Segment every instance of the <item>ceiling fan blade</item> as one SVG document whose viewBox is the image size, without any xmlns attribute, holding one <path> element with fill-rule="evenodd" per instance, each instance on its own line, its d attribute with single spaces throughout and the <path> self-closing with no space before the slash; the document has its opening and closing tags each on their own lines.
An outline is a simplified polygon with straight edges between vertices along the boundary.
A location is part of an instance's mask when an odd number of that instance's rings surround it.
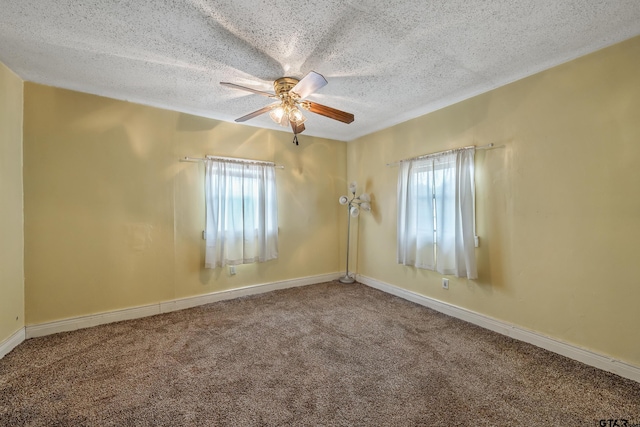
<svg viewBox="0 0 640 427">
<path fill-rule="evenodd" d="M 299 104 L 302 106 L 302 107 L 311 112 L 336 120 L 343 122 L 348 124 L 354 121 L 354 115 L 350 113 L 339 110 L 326 106 L 314 102 L 306 101 Z"/>
<path fill-rule="evenodd" d="M 302 133 L 305 129 L 305 127 L 304 122 L 298 125 L 294 124 L 296 123 L 290 122 L 290 124 L 294 134 L 298 134 Z"/>
<path fill-rule="evenodd" d="M 235 122 L 243 122 L 251 119 L 267 112 L 279 106 L 281 104 L 279 103 L 273 103 L 258 110 L 241 117 L 237 119 L 235 119 Z"/>
<path fill-rule="evenodd" d="M 242 86 L 233 83 L 225 82 L 220 82 L 221 85 L 229 87 L 246 91 L 256 94 L 264 96 L 273 98 L 277 98 L 278 97 L 274 94 L 268 92 L 262 91 L 255 89 Z"/>
<path fill-rule="evenodd" d="M 325 86 L 328 82 L 323 76 L 313 71 L 311 71 L 290 90 L 297 94 L 301 100 L 303 99 Z"/>
</svg>

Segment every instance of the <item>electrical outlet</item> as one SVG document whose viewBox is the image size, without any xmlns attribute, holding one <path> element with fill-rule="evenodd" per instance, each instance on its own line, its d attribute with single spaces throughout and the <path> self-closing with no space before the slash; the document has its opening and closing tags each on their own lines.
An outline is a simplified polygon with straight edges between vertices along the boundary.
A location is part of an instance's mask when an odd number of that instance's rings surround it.
<svg viewBox="0 0 640 427">
<path fill-rule="evenodd" d="M 442 285 L 443 289 L 449 289 L 449 279 L 447 278 L 442 278 Z"/>
<path fill-rule="evenodd" d="M 230 265 L 229 268 L 229 274 L 232 276 L 236 274 L 236 269 L 234 265 Z"/>
</svg>

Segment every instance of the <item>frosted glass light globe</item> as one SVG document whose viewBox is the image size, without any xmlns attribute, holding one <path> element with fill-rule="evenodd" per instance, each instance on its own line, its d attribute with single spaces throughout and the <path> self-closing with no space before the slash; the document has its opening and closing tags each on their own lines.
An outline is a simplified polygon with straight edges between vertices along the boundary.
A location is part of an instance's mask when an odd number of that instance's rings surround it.
<svg viewBox="0 0 640 427">
<path fill-rule="evenodd" d="M 347 196 L 341 196 L 339 199 L 339 203 L 342 205 L 344 205 L 348 203 L 348 199 Z"/>
</svg>

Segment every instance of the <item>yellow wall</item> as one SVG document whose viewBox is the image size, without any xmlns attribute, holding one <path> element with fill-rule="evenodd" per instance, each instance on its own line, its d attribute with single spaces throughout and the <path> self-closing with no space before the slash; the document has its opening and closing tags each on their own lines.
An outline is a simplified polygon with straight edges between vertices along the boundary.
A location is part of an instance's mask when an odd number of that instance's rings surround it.
<svg viewBox="0 0 640 427">
<path fill-rule="evenodd" d="M 23 205 L 22 160 L 23 81 L 0 62 L 0 256 L 0 344 L 24 326 L 24 270 Z"/>
<path fill-rule="evenodd" d="M 341 265 L 337 248 L 342 240 L 337 227 L 342 218 L 337 199 L 345 187 L 346 163 L 346 143 L 303 136 L 299 146 L 292 145 L 292 134 L 232 124 L 26 82 L 25 88 L 24 141 L 26 323 L 31 324 L 142 305 L 250 285 L 337 272 Z M 203 270 L 204 243 L 200 236 L 204 226 L 204 165 L 177 161 L 184 156 L 200 157 L 211 154 L 269 160 L 286 166 L 276 174 L 279 202 L 279 259 L 265 263 L 239 266 L 235 276 L 230 276 L 227 269 Z"/>
<path fill-rule="evenodd" d="M 640 240 L 640 37 L 636 38 L 438 111 L 356 140 L 348 145 L 348 178 L 363 182 L 375 196 L 374 215 L 360 217 L 358 268 L 360 274 L 483 314 L 640 366 L 640 308 L 639 244 Z M 442 290 L 440 274 L 396 264 L 396 196 L 397 168 L 385 167 L 386 163 L 408 157 L 471 144 L 480 145 L 492 142 L 500 148 L 477 152 L 476 165 L 479 280 L 451 279 L 450 290 Z"/>
</svg>

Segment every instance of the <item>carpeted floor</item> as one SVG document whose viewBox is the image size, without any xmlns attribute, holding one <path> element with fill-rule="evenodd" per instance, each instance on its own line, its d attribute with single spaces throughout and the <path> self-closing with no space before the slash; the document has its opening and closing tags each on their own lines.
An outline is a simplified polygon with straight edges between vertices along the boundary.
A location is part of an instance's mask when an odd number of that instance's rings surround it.
<svg viewBox="0 0 640 427">
<path fill-rule="evenodd" d="M 251 426 L 266 425 L 327 426 L 598 426 L 600 420 L 628 419 L 627 425 L 640 424 L 640 384 L 491 332 L 359 284 L 345 285 L 331 282 L 238 299 L 152 317 L 28 340 L 0 361 L 0 426 Z"/>
</svg>

